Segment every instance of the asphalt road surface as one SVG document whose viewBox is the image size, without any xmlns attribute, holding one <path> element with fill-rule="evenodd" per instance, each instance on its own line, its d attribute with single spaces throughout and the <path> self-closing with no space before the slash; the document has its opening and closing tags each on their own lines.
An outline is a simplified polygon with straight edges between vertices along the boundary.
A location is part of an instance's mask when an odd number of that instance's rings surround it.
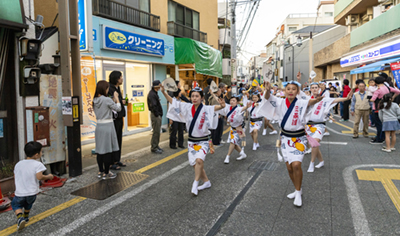
<svg viewBox="0 0 400 236">
<path fill-rule="evenodd" d="M 310 154 L 306 155 L 303 162 L 303 205 L 300 209 L 293 205 L 293 201 L 285 197 L 294 190 L 283 163 L 278 162 L 275 144 L 278 135 L 259 136 L 261 148 L 253 152 L 251 138 L 248 134 L 246 151 L 248 158 L 236 162 L 237 152 L 232 155 L 230 164 L 223 164 L 229 144 L 217 148 L 215 154 L 208 154 L 205 163 L 205 169 L 212 184 L 211 188 L 200 192 L 196 198 L 190 191 L 194 176 L 193 168 L 189 166 L 187 159 L 187 150 L 166 148 L 163 155 L 147 154 L 128 159 L 124 171 L 137 173 L 137 183 L 103 200 L 97 200 L 75 196 L 70 193 L 98 181 L 96 168 L 86 171 L 83 175 L 66 183 L 63 188 L 50 189 L 39 194 L 31 212 L 31 222 L 19 235 L 201 235 L 400 235 L 400 180 L 400 149 L 391 153 L 381 152 L 381 145 L 372 145 L 361 134 L 359 139 L 352 139 L 352 122 L 328 124 L 330 136 L 324 137 L 321 148 L 325 161 L 325 166 L 312 173 L 306 173 L 310 160 Z M 16 219 L 12 212 L 0 213 L 0 235 L 15 234 Z"/>
</svg>

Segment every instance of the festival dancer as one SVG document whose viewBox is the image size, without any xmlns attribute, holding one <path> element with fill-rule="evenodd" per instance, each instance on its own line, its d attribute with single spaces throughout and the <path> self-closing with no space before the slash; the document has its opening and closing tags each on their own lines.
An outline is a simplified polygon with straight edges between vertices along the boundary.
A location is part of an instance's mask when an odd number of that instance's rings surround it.
<svg viewBox="0 0 400 236">
<path fill-rule="evenodd" d="M 218 99 L 220 105 L 212 106 L 203 105 L 202 103 L 204 96 L 202 89 L 198 87 L 194 88 L 189 94 L 192 104 L 177 101 L 172 99 L 166 92 L 163 86 L 161 84 L 161 91 L 169 103 L 169 108 L 166 117 L 174 121 L 186 123 L 188 130 L 189 137 L 188 142 L 188 157 L 190 165 L 194 167 L 195 173 L 195 179 L 192 185 L 192 194 L 196 196 L 198 195 L 198 191 L 211 187 L 211 184 L 204 170 L 204 163 L 206 155 L 210 148 L 209 143 L 210 129 L 215 129 L 218 123 L 218 116 L 215 112 L 225 107 L 225 103 L 223 99 Z M 204 184 L 198 187 L 200 178 Z"/>
<path fill-rule="evenodd" d="M 252 94 L 252 105 L 248 109 L 250 120 L 250 133 L 253 140 L 253 150 L 257 150 L 258 147 L 260 147 L 258 140 L 258 132 L 261 128 L 263 123 L 263 116 L 258 115 L 255 109 L 259 104 L 261 100 L 260 93 L 256 92 Z"/>
<path fill-rule="evenodd" d="M 294 199 L 294 205 L 300 207 L 302 206 L 302 189 L 301 189 L 303 174 L 301 166 L 307 144 L 307 139 L 305 130 L 305 126 L 307 122 L 310 111 L 308 108 L 321 101 L 322 97 L 307 100 L 299 99 L 296 97 L 300 92 L 301 84 L 295 81 L 291 81 L 286 84 L 285 91 L 286 98 L 279 98 L 268 93 L 264 95 L 267 102 L 258 107 L 261 114 L 269 119 L 273 119 L 274 117 L 278 117 L 281 129 L 280 146 L 290 178 L 295 187 L 295 191 L 287 196 L 290 199 Z M 269 82 L 265 82 L 265 87 L 268 92 L 271 86 Z"/>
<path fill-rule="evenodd" d="M 325 96 L 321 96 L 319 84 L 317 82 L 313 82 L 310 86 L 312 95 L 311 98 L 323 97 L 323 100 L 319 102 L 315 105 L 312 108 L 310 119 L 307 123 L 308 128 L 307 131 L 309 132 L 310 136 L 314 138 L 319 143 L 322 139 L 326 130 L 326 126 L 325 122 L 329 119 L 329 115 L 330 109 L 334 107 L 337 103 L 346 101 L 351 99 L 353 94 L 351 91 L 346 98 L 332 98 L 328 97 L 328 93 L 325 93 Z M 307 172 L 314 172 L 314 164 L 316 157 L 319 160 L 319 164 L 315 166 L 315 168 L 320 168 L 324 166 L 324 161 L 319 147 L 312 147 L 311 154 L 311 161 Z"/>
<path fill-rule="evenodd" d="M 240 143 L 241 139 L 245 137 L 244 122 L 244 111 L 251 106 L 251 102 L 249 102 L 242 107 L 238 106 L 239 100 L 238 96 L 233 96 L 230 100 L 230 105 L 226 105 L 225 108 L 219 111 L 220 114 L 227 117 L 227 120 L 231 127 L 229 138 L 230 145 L 229 148 L 228 153 L 224 161 L 225 164 L 229 164 L 230 156 L 235 148 L 241 155 L 235 160 L 244 160 L 247 156 L 244 151 L 244 147 L 240 148 Z"/>
</svg>

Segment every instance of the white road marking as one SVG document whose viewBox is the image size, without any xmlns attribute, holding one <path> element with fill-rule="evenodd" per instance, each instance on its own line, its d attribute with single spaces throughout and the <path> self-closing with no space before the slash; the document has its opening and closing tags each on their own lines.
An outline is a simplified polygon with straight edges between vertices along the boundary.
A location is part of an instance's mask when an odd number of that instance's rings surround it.
<svg viewBox="0 0 400 236">
<path fill-rule="evenodd" d="M 339 145 L 346 145 L 349 143 L 345 142 L 340 142 L 326 141 L 322 141 L 319 143 L 324 144 Z"/>
<path fill-rule="evenodd" d="M 352 137 L 354 135 L 349 134 L 345 134 L 335 130 L 334 129 L 327 126 L 325 128 L 332 132 L 340 135 Z"/>
<path fill-rule="evenodd" d="M 153 185 L 158 183 L 168 177 L 189 165 L 189 164 L 186 160 L 185 162 L 174 168 L 155 178 L 146 183 L 139 187 L 134 189 L 101 207 L 96 210 L 91 212 L 67 225 L 60 229 L 50 234 L 52 236 L 58 236 L 65 235 L 69 233 L 90 221 L 96 217 L 102 215 L 111 209 L 131 198 L 140 193 L 144 191 Z"/>
<path fill-rule="evenodd" d="M 365 164 L 363 165 L 356 165 L 350 166 L 344 169 L 343 176 L 346 187 L 348 199 L 352 216 L 354 229 L 356 235 L 371 235 L 371 233 L 368 225 L 368 221 L 364 212 L 363 206 L 359 196 L 356 183 L 353 177 L 353 171 L 359 168 L 385 167 L 392 168 L 400 168 L 400 165 L 395 165 L 373 164 Z"/>
</svg>

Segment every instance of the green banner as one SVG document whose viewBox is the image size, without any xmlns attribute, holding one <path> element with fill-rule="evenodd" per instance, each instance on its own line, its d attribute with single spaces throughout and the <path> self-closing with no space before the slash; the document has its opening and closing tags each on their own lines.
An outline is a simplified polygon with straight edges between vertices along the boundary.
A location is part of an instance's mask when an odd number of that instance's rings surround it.
<svg viewBox="0 0 400 236">
<path fill-rule="evenodd" d="M 132 112 L 143 112 L 145 109 L 144 103 L 133 103 L 132 106 Z"/>
</svg>

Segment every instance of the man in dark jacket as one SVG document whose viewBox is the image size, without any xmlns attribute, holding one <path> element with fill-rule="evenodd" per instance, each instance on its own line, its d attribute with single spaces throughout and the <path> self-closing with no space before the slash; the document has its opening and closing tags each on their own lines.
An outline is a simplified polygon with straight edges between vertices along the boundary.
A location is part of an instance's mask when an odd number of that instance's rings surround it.
<svg viewBox="0 0 400 236">
<path fill-rule="evenodd" d="M 112 167 L 111 165 L 111 169 L 118 170 L 120 169 L 120 166 L 125 167 L 126 165 L 121 162 L 121 153 L 122 143 L 123 123 L 123 119 L 126 115 L 126 112 L 124 107 L 122 107 L 121 111 L 116 114 L 114 114 L 115 119 L 114 120 L 114 125 L 117 136 L 117 139 L 119 147 L 119 151 L 113 153 L 114 161 Z M 123 99 L 120 87 L 123 83 L 123 79 L 122 74 L 120 71 L 114 71 L 110 73 L 109 78 L 109 90 L 108 95 L 112 97 L 115 91 L 119 94 L 118 95 L 119 99 L 123 105 L 128 105 L 126 104 L 125 103 L 125 99 Z"/>
<path fill-rule="evenodd" d="M 148 108 L 151 113 L 151 119 L 153 131 L 151 142 L 151 151 L 160 155 L 163 151 L 159 146 L 161 127 L 163 112 L 159 97 L 157 93 L 160 89 L 160 84 L 162 83 L 158 80 L 154 80 L 153 83 L 152 90 L 148 93 L 147 102 L 148 104 Z"/>
</svg>

